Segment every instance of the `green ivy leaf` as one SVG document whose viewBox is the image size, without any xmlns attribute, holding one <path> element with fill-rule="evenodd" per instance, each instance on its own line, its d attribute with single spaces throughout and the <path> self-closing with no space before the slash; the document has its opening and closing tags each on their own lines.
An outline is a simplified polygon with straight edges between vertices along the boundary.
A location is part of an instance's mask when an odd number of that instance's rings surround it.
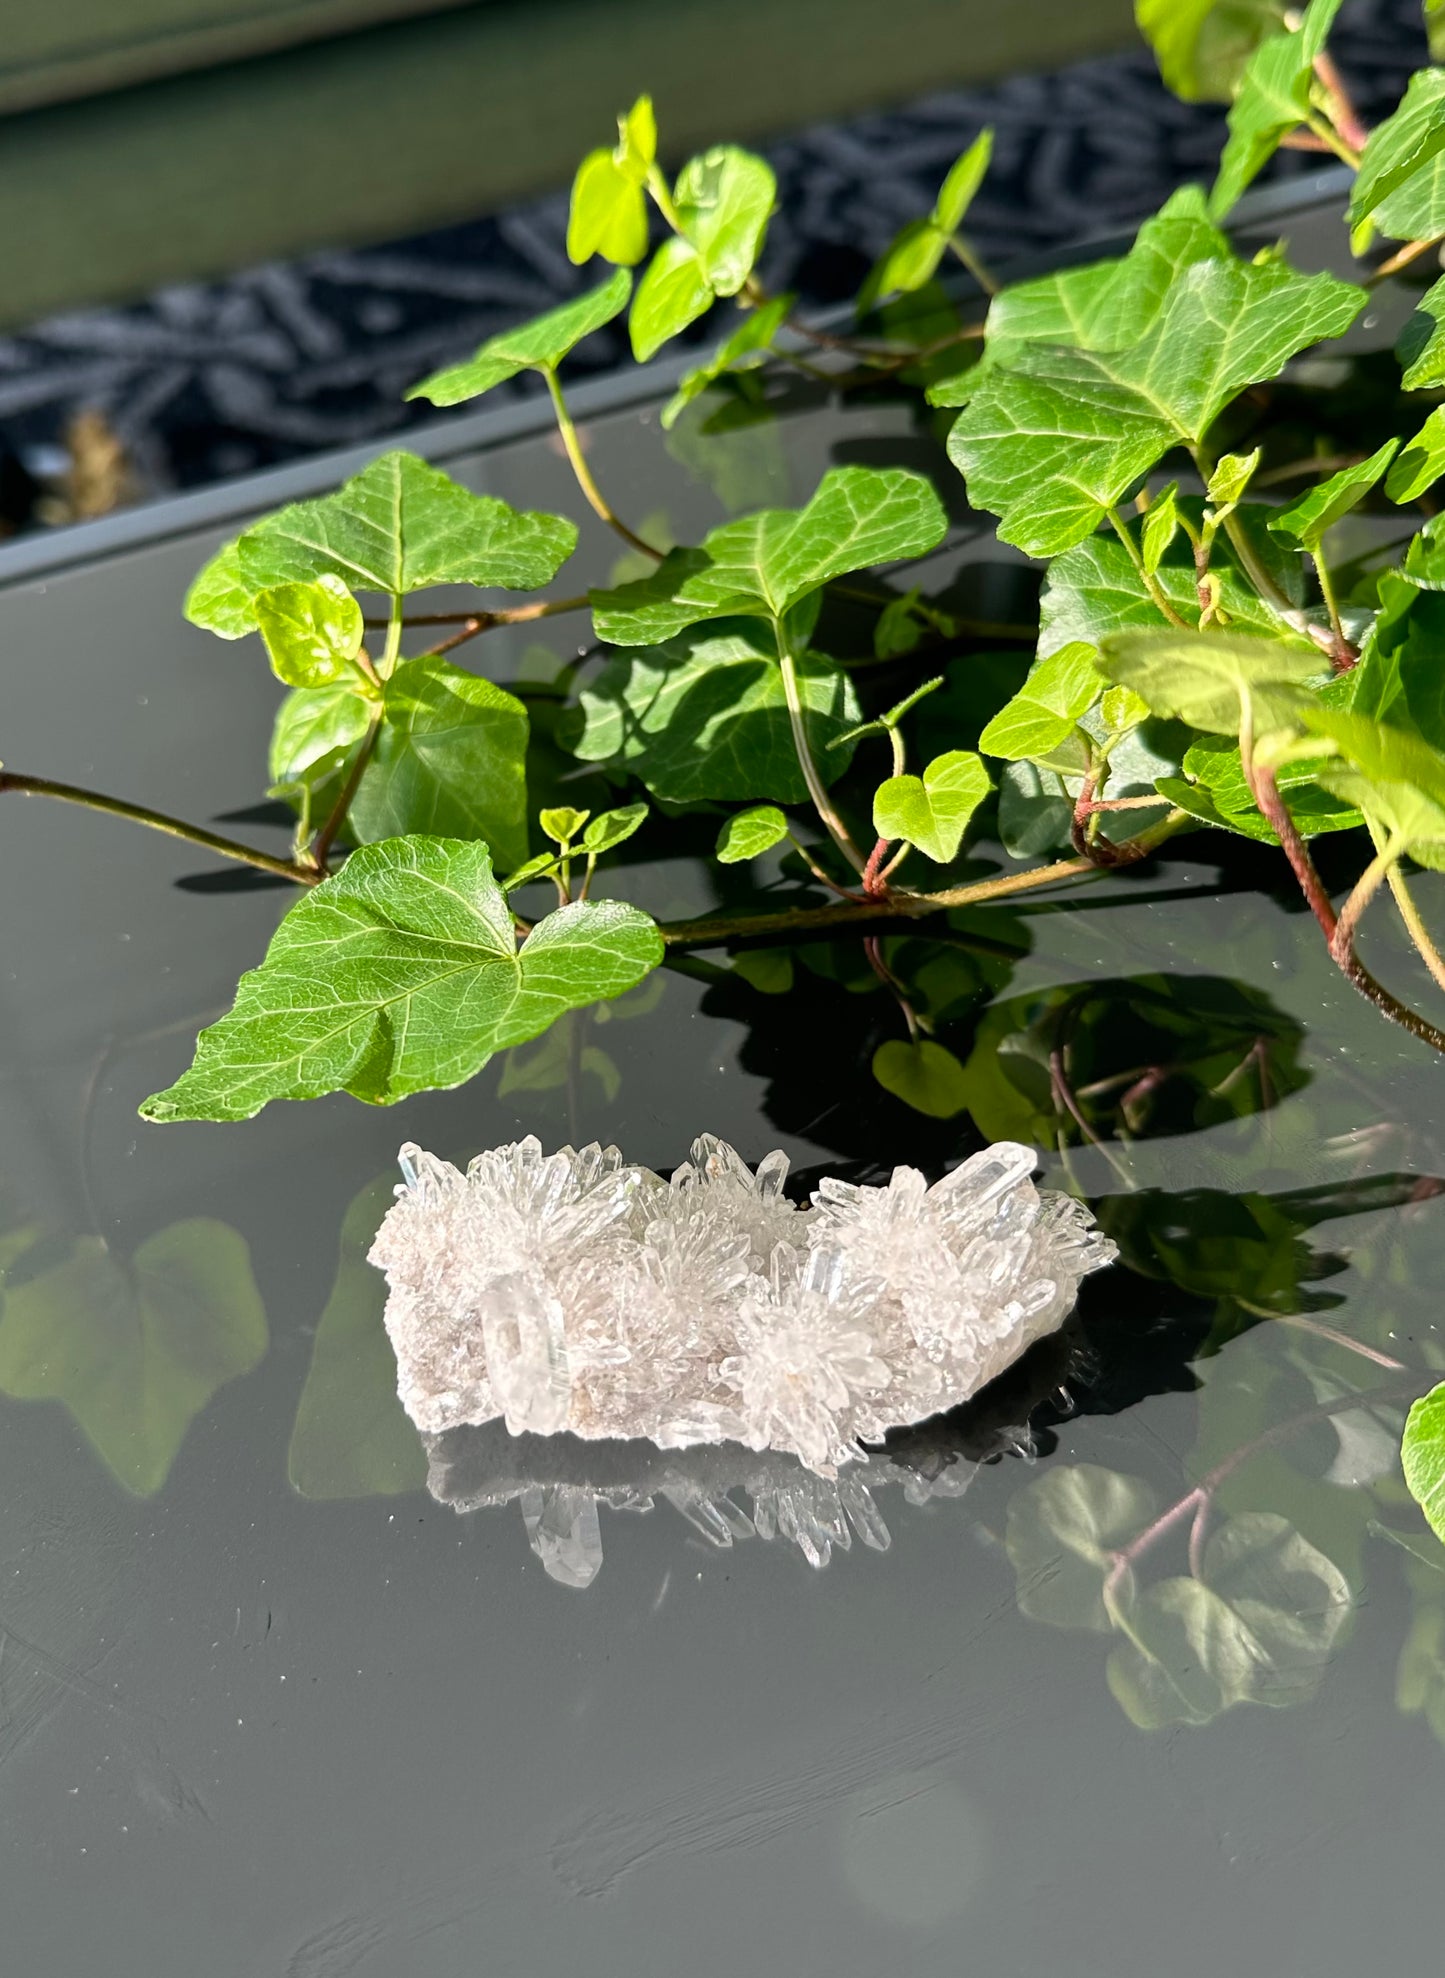
<svg viewBox="0 0 1445 1978">
<path fill-rule="evenodd" d="M 597 252 L 616 264 L 631 267 L 641 260 L 647 251 L 649 228 L 643 187 L 656 156 L 657 129 L 650 97 L 641 96 L 624 118 L 618 118 L 619 141 L 613 149 L 602 148 L 587 155 L 579 169 L 572 188 L 566 251 L 574 264 L 581 264 Z"/>
<path fill-rule="evenodd" d="M 993 785 L 980 758 L 968 751 L 949 751 L 933 759 L 920 776 L 906 775 L 887 778 L 876 791 L 873 804 L 873 823 L 881 838 L 907 840 L 938 864 L 947 864 L 955 857 L 969 820 Z"/>
<path fill-rule="evenodd" d="M 248 581 L 242 566 L 239 537 L 223 546 L 202 569 L 189 587 L 184 606 L 185 617 L 192 623 L 229 640 L 239 639 L 256 628 L 256 616 L 253 602 L 257 588 Z"/>
<path fill-rule="evenodd" d="M 248 1119 L 274 1098 L 303 1099 L 343 1089 L 372 1104 L 390 1104 L 416 1091 L 456 1086 L 474 1075 L 498 1049 L 538 1036 L 562 1011 L 617 997 L 644 978 L 664 958 L 661 936 L 648 916 L 617 901 L 573 903 L 539 921 L 518 950 L 511 916 L 484 843 L 414 836 L 361 847 L 337 874 L 303 896 L 284 916 L 261 967 L 242 977 L 232 1011 L 200 1035 L 193 1065 L 173 1086 L 144 1102 L 142 1116 L 153 1121 Z"/>
<path fill-rule="evenodd" d="M 1006 762 L 999 783 L 998 830 L 1005 849 L 1014 859 L 1035 858 L 1069 844 L 1075 805 L 1060 773 L 1028 761 Z"/>
<path fill-rule="evenodd" d="M 413 454 L 396 451 L 382 456 L 328 497 L 289 506 L 255 524 L 204 568 L 187 597 L 186 614 L 190 621 L 232 639 L 255 626 L 257 595 L 277 586 L 335 575 L 351 589 L 400 597 L 422 588 L 450 582 L 533 590 L 550 582 L 576 545 L 576 526 L 560 516 L 515 510 L 497 497 L 475 495 Z"/>
<path fill-rule="evenodd" d="M 348 836 L 359 844 L 423 831 L 442 836 L 485 839 L 501 862 L 524 858 L 527 846 L 525 765 L 529 726 L 525 705 L 489 681 L 433 657 L 404 662 L 383 687 L 381 727 L 348 809 Z M 270 767 L 273 784 L 305 796 L 312 820 L 327 812 L 339 795 L 368 730 L 374 706 L 342 687 L 298 691 L 283 702 L 272 738 Z"/>
<path fill-rule="evenodd" d="M 476 398 L 527 369 L 552 370 L 583 339 L 620 315 L 632 293 L 632 278 L 626 267 L 619 267 L 604 284 L 547 313 L 486 340 L 470 359 L 434 373 L 411 388 L 406 395 L 409 400 L 424 399 L 438 406 L 449 406 Z"/>
<path fill-rule="evenodd" d="M 1051 562 L 1041 599 L 1040 651 L 1048 652 L 1074 640 L 1097 644 L 1111 632 L 1134 626 L 1161 627 L 1167 622 L 1142 582 L 1135 563 L 1115 536 L 1101 534 L 1087 539 Z M 1279 621 L 1240 570 L 1228 539 L 1217 538 L 1211 560 L 1211 572 L 1219 581 L 1219 603 L 1231 629 L 1273 637 Z M 1262 520 L 1275 511 L 1250 505 L 1237 516 L 1259 558 L 1290 603 L 1299 605 L 1303 598 L 1303 575 L 1298 556 L 1265 530 Z M 1177 613 L 1188 622 L 1200 607 L 1192 545 L 1181 534 L 1166 551 L 1156 573 L 1158 586 Z M 1181 497 L 1179 509 L 1198 527 L 1204 506 L 1197 498 Z"/>
<path fill-rule="evenodd" d="M 1142 559 L 1146 574 L 1151 577 L 1156 575 L 1165 554 L 1179 532 L 1178 483 L 1172 483 L 1151 500 L 1143 519 L 1142 538 Z"/>
<path fill-rule="evenodd" d="M 299 1401 L 288 1452 L 288 1475 L 292 1487 L 308 1500 L 330 1501 L 402 1494 L 423 1489 L 428 1465 L 422 1443 L 398 1399 L 396 1361 L 384 1327 L 386 1281 L 366 1259 L 379 1224 L 394 1196 L 394 1182 L 389 1175 L 363 1189 L 353 1200 L 342 1223 L 336 1274 L 329 1298 L 316 1326 L 310 1364 Z"/>
<path fill-rule="evenodd" d="M 256 621 L 276 677 L 294 688 L 324 687 L 350 677 L 360 686 L 354 663 L 363 645 L 364 625 L 360 607 L 340 578 L 328 573 L 309 583 L 288 583 L 260 593 L 255 600 Z"/>
<path fill-rule="evenodd" d="M 1208 480 L 1207 491 L 1209 501 L 1217 507 L 1234 506 L 1241 501 L 1261 461 L 1263 447 L 1258 447 L 1248 456 L 1228 454 L 1221 456 Z"/>
<path fill-rule="evenodd" d="M 405 662 L 384 685 L 384 724 L 351 803 L 349 817 L 353 835 L 362 844 L 422 832 L 445 838 L 483 838 L 498 861 L 507 865 L 527 855 L 526 756 L 529 727 L 525 705 L 493 683 L 433 657 Z"/>
<path fill-rule="evenodd" d="M 1415 72 L 1397 111 L 1372 131 L 1353 185 L 1349 208 L 1350 225 L 1358 230 L 1366 221 L 1390 238 L 1429 239 L 1445 233 L 1445 71 L 1432 67 Z"/>
<path fill-rule="evenodd" d="M 857 303 L 858 315 L 866 315 L 890 296 L 921 290 L 932 280 L 953 236 L 958 231 L 987 171 L 992 155 L 993 131 L 986 128 L 949 170 L 929 216 L 909 223 L 900 231 L 871 270 L 860 291 Z"/>
<path fill-rule="evenodd" d="M 1423 9 L 1431 58 L 1436 64 L 1445 59 L 1445 0 L 1424 0 Z"/>
<path fill-rule="evenodd" d="M 766 799 L 788 804 L 808 800 L 794 745 L 780 669 L 758 627 L 744 624 L 686 637 L 644 650 L 620 652 L 580 694 L 580 728 L 570 745 L 583 761 L 613 761 L 635 773 L 655 796 L 666 803 Z M 821 773 L 830 782 L 845 771 L 852 750 L 830 750 L 829 743 L 856 722 L 859 708 L 851 682 L 831 660 L 810 652 L 797 661 L 800 691 Z"/>
<path fill-rule="evenodd" d="M 987 126 L 966 150 L 958 157 L 946 176 L 935 202 L 931 217 L 935 225 L 946 234 L 958 232 L 991 164 L 994 132 Z"/>
<path fill-rule="evenodd" d="M 1175 443 L 1198 444 L 1225 405 L 1250 384 L 1274 376 L 1300 349 L 1345 330 L 1364 304 L 1364 292 L 1327 275 L 1300 277 L 1275 260 L 1257 264 L 1206 257 L 1172 271 L 1147 331 L 1136 341 L 1112 348 L 1011 341 L 977 387 L 949 437 L 949 455 L 966 477 L 971 500 L 1001 516 L 1001 537 L 1034 555 L 1053 556 L 1082 540 Z M 1125 333 L 1111 300 L 1128 289 L 1117 277 L 1096 289 L 1084 325 L 1098 347 Z M 1133 287 L 1142 290 L 1159 264 L 1147 256 Z"/>
<path fill-rule="evenodd" d="M 715 297 L 697 253 L 687 241 L 674 236 L 665 241 L 654 256 L 637 287 L 629 319 L 631 347 L 637 362 L 646 362 L 666 343 L 711 308 Z"/>
<path fill-rule="evenodd" d="M 1329 477 L 1271 516 L 1267 525 L 1274 533 L 1287 535 L 1303 544 L 1312 554 L 1317 551 L 1326 532 L 1357 505 L 1382 480 L 1400 444 L 1392 437 L 1367 459 Z"/>
<path fill-rule="evenodd" d="M 1408 1416 L 1403 1439 L 1402 1458 L 1406 1484 L 1438 1537 L 1445 1539 L 1445 1383 L 1413 1403 Z"/>
<path fill-rule="evenodd" d="M 1107 679 L 1132 688 L 1156 715 L 1177 718 L 1207 733 L 1233 735 L 1239 727 L 1242 700 L 1248 699 L 1255 709 L 1255 732 L 1262 735 L 1269 720 L 1291 721 L 1305 697 L 1301 690 L 1320 681 L 1328 666 L 1319 649 L 1253 637 L 1185 631 L 1132 630 L 1112 633 L 1101 643 L 1099 669 Z"/>
<path fill-rule="evenodd" d="M 948 524 L 939 496 L 925 477 L 909 470 L 845 467 L 829 470 L 804 508 L 764 510 L 714 528 L 698 548 L 673 550 L 646 579 L 614 589 L 592 591 L 593 623 L 598 638 L 610 644 L 640 646 L 663 641 L 706 620 L 747 615 L 778 619 L 835 577 L 888 561 L 920 556 L 939 546 Z"/>
<path fill-rule="evenodd" d="M 776 178 L 764 159 L 733 146 L 719 145 L 689 160 L 679 173 L 673 194 L 683 235 L 696 254 L 702 279 L 713 294 L 726 297 L 736 294 L 751 273 L 761 249 L 765 228 L 776 201 Z"/>
<path fill-rule="evenodd" d="M 587 825 L 582 838 L 582 849 L 596 858 L 631 838 L 641 826 L 649 813 L 649 806 L 643 802 L 607 811 L 592 819 Z"/>
<path fill-rule="evenodd" d="M 1413 502 L 1433 486 L 1445 471 L 1445 407 L 1437 405 L 1414 436 L 1405 441 L 1386 478 L 1385 489 L 1389 499 L 1400 504 Z"/>
<path fill-rule="evenodd" d="M 663 429 L 670 431 L 683 410 L 715 381 L 727 374 L 749 370 L 765 362 L 770 354 L 773 339 L 785 321 L 796 298 L 789 293 L 774 298 L 758 309 L 748 313 L 739 327 L 718 349 L 707 363 L 685 374 L 659 417 Z"/>
<path fill-rule="evenodd" d="M 912 1041 L 889 1039 L 877 1048 L 872 1061 L 872 1073 L 879 1086 L 914 1110 L 930 1118 L 951 1119 L 967 1109 L 969 1093 L 962 1065 L 952 1052 L 929 1038 Z"/>
<path fill-rule="evenodd" d="M 512 871 L 501 883 L 504 892 L 509 894 L 520 887 L 541 878 L 548 877 L 560 871 L 561 858 L 558 852 L 550 851 L 534 856 Z"/>
<path fill-rule="evenodd" d="M 1185 101 L 1231 101 L 1248 60 L 1263 39 L 1283 31 L 1284 23 L 1272 0 L 1134 0 L 1137 25 L 1154 50 L 1164 82 L 1171 92 Z"/>
<path fill-rule="evenodd" d="M 860 289 L 857 301 L 857 313 L 864 316 L 892 296 L 921 290 L 935 275 L 948 245 L 949 235 L 929 219 L 921 218 L 906 223 L 873 266 Z"/>
<path fill-rule="evenodd" d="M 347 752 L 366 735 L 372 710 L 366 699 L 345 684 L 319 689 L 297 689 L 285 697 L 277 714 L 270 747 L 269 772 L 273 785 L 306 784 L 314 793 L 334 780 L 337 790 Z"/>
<path fill-rule="evenodd" d="M 1207 736 L 1194 743 L 1184 755 L 1183 776 L 1159 778 L 1157 788 L 1178 807 L 1212 825 L 1261 842 L 1278 844 L 1277 836 L 1258 810 L 1244 776 L 1239 746 L 1219 736 Z M 1330 832 L 1359 827 L 1360 812 L 1331 795 L 1314 780 L 1314 765 L 1308 762 L 1289 763 L 1276 770 L 1276 782 L 1300 834 L 1307 839 Z"/>
<path fill-rule="evenodd" d="M 772 805 L 760 805 L 732 815 L 726 819 L 717 836 L 716 855 L 720 863 L 729 864 L 745 862 L 761 855 L 786 838 L 789 830 L 788 821 L 782 810 Z"/>
<path fill-rule="evenodd" d="M 568 259 L 579 266 L 597 253 L 618 266 L 630 269 L 645 256 L 649 242 L 649 220 L 642 185 L 618 164 L 613 150 L 603 147 L 589 153 L 580 164 L 572 185 L 566 245 Z"/>
<path fill-rule="evenodd" d="M 1342 0 L 1311 0 L 1297 29 L 1268 37 L 1247 60 L 1229 115 L 1229 132 L 1209 206 L 1216 219 L 1226 216 L 1287 135 L 1309 116 L 1314 62 L 1323 49 Z"/>
<path fill-rule="evenodd" d="M 1097 351 L 1119 350 L 1134 343 L 1151 328 L 1176 279 L 1195 262 L 1232 258 L 1228 241 L 1209 220 L 1201 191 L 1188 186 L 1173 194 L 1161 209 L 1142 224 L 1127 256 L 1084 264 L 1011 286 L 993 299 L 989 311 L 985 374 L 996 368 L 1009 368 L 1031 344 L 1062 345 Z M 970 385 L 959 381 L 929 391 L 934 404 L 962 403 L 982 377 L 976 371 Z M 955 389 L 965 392 L 960 400 L 947 395 Z"/>
<path fill-rule="evenodd" d="M 17 1399 L 52 1399 L 62 1402 L 101 1461 L 126 1491 L 145 1498 L 161 1490 L 192 1423 L 224 1384 L 254 1369 L 268 1348 L 267 1324 L 245 1241 L 235 1230 L 212 1218 L 195 1218 L 175 1223 L 144 1241 L 126 1263 L 98 1235 L 79 1238 L 63 1261 L 26 1278 L 24 1255 L 5 1274 L 0 1320 L 0 1391 Z"/>
<path fill-rule="evenodd" d="M 570 844 L 586 823 L 592 813 L 567 806 L 561 806 L 542 810 L 539 816 L 539 822 L 545 835 L 564 847 Z"/>
<path fill-rule="evenodd" d="M 1437 389 L 1445 385 L 1445 277 L 1441 277 L 1418 299 L 1414 312 L 1407 320 L 1396 342 L 1395 350 L 1404 372 L 1402 382 L 1406 390 Z"/>
<path fill-rule="evenodd" d="M 1342 759 L 1326 758 L 1312 766 L 1320 784 L 1380 823 L 1391 837 L 1397 837 L 1420 862 L 1439 867 L 1445 845 L 1445 756 L 1418 736 L 1355 713 L 1315 705 L 1305 706 L 1300 713 L 1301 725 L 1334 743 Z"/>
<path fill-rule="evenodd" d="M 1012 760 L 1045 760 L 1074 736 L 1076 725 L 1101 692 L 1102 684 L 1096 665 L 1097 653 L 1093 645 L 1074 641 L 1036 661 L 1022 689 L 985 727 L 978 743 L 982 753 Z M 1087 755 L 1084 760 L 1056 766 L 1086 768 Z"/>
</svg>

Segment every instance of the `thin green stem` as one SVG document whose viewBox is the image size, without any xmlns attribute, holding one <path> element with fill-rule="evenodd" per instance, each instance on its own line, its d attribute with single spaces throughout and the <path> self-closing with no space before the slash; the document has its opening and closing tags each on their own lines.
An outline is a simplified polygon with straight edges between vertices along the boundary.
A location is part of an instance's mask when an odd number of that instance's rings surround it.
<svg viewBox="0 0 1445 1978">
<path fill-rule="evenodd" d="M 1191 629 L 1166 596 L 1155 575 L 1148 572 L 1138 547 L 1135 543 L 1124 519 L 1116 506 L 1111 506 L 1107 511 L 1110 522 L 1130 558 L 1140 579 L 1154 604 L 1169 623 L 1181 629 Z"/>
<path fill-rule="evenodd" d="M 587 462 L 576 428 L 566 405 L 555 367 L 548 365 L 541 367 L 552 401 L 561 439 L 581 491 L 596 514 L 632 547 L 656 561 L 661 561 L 664 554 L 639 536 L 616 514 L 601 492 Z"/>
<path fill-rule="evenodd" d="M 1331 943 L 1332 957 L 1343 967 L 1353 952 L 1358 925 L 1363 915 L 1403 850 L 1403 842 L 1390 839 L 1366 867 L 1347 897 L 1339 913 Z"/>
<path fill-rule="evenodd" d="M 1319 139 L 1339 158 L 1353 170 L 1358 170 L 1360 163 L 1360 153 L 1348 144 L 1323 116 L 1312 114 L 1305 119 L 1308 128 Z"/>
<path fill-rule="evenodd" d="M 46 796 L 142 825 L 295 883 L 314 886 L 325 874 L 299 862 L 280 859 L 163 813 L 71 785 L 0 769 L 0 792 L 11 791 L 20 794 Z"/>
<path fill-rule="evenodd" d="M 1000 285 L 963 235 L 954 234 L 949 240 L 950 249 L 983 291 L 991 296 L 998 294 Z"/>
<path fill-rule="evenodd" d="M 1445 961 L 1425 925 L 1400 863 L 1396 861 L 1390 865 L 1387 880 L 1410 939 L 1436 984 L 1445 990 Z M 1383 851 L 1386 835 L 1368 818 L 1367 826 L 1377 851 Z"/>
<path fill-rule="evenodd" d="M 794 746 L 808 792 L 818 815 L 840 852 L 857 872 L 863 873 L 866 862 L 832 803 L 816 765 L 807 733 L 806 720 L 794 658 L 781 619 L 774 619 L 774 626 L 780 668 Z"/>
<path fill-rule="evenodd" d="M 383 652 L 376 669 L 380 681 L 384 682 L 390 678 L 399 660 L 401 640 L 404 624 L 402 598 L 398 595 L 392 599 Z"/>
</svg>

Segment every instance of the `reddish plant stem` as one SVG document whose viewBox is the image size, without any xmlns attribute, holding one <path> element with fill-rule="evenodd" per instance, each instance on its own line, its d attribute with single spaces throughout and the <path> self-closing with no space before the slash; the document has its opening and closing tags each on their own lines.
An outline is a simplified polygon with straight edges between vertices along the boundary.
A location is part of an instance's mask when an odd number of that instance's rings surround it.
<svg viewBox="0 0 1445 1978">
<path fill-rule="evenodd" d="M 1339 135 L 1352 150 L 1362 153 L 1371 133 L 1360 117 L 1338 67 L 1328 52 L 1322 51 L 1314 60 L 1314 72 L 1330 98 L 1332 118 Z"/>
<path fill-rule="evenodd" d="M 1311 857 L 1282 799 L 1272 770 L 1251 764 L 1249 779 L 1257 807 L 1278 838 L 1304 895 L 1328 942 L 1333 942 L 1337 924 L 1337 916 Z"/>
<path fill-rule="evenodd" d="M 1096 800 L 1095 795 L 1095 777 L 1091 774 L 1086 776 L 1076 801 L 1070 835 L 1075 851 L 1092 864 L 1104 869 L 1116 869 L 1136 862 L 1146 854 L 1148 847 L 1137 841 L 1119 844 L 1105 837 L 1091 834 L 1088 828 L 1094 813 L 1107 810 L 1137 807 L 1133 800 Z"/>
<path fill-rule="evenodd" d="M 1272 771 L 1251 763 L 1247 775 L 1257 807 L 1278 837 L 1305 897 L 1346 980 L 1396 1024 L 1437 1051 L 1445 1055 L 1445 1032 L 1399 1001 L 1363 965 L 1351 942 L 1347 950 L 1335 948 L 1338 918 L 1311 857 L 1282 800 Z"/>
<path fill-rule="evenodd" d="M 870 852 L 862 873 L 862 889 L 865 896 L 871 899 L 883 898 L 887 896 L 889 888 L 882 869 L 887 858 L 890 841 L 881 837 Z"/>
</svg>

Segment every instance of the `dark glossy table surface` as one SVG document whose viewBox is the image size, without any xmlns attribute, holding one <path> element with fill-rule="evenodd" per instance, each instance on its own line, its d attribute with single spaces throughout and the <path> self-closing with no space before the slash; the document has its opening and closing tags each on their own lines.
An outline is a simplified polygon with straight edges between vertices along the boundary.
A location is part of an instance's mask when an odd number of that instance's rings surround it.
<svg viewBox="0 0 1445 1978">
<path fill-rule="evenodd" d="M 556 1583 L 530 1548 L 518 1506 L 459 1512 L 426 1493 L 422 1449 L 393 1400 L 378 1278 L 360 1261 L 408 1138 L 451 1157 L 531 1131 L 548 1145 L 599 1138 L 666 1169 L 708 1128 L 755 1160 L 777 1144 L 802 1168 L 945 1164 L 978 1143 L 971 1124 L 922 1121 L 871 1083 L 868 1017 L 817 975 L 777 999 L 674 971 L 581 1021 L 562 1063 L 526 1046 L 462 1089 L 372 1111 L 343 1096 L 224 1127 L 142 1125 L 136 1103 L 171 1079 L 275 926 L 285 891 L 220 882 L 193 849 L 57 806 L 10 800 L 0 820 L 0 1258 L 27 1253 L 0 1318 L 0 1686 L 4 1970 L 32 1978 L 562 1978 L 565 1974 L 987 1972 L 994 1978 L 1215 1978 L 1222 1971 L 1330 1978 L 1431 1965 L 1444 1756 L 1422 1717 L 1397 1708 L 1397 1661 L 1413 1625 L 1418 1664 L 1440 1573 L 1393 1464 L 1400 1412 L 1318 1412 L 1392 1377 L 1318 1327 L 1423 1368 L 1433 1362 L 1445 1210 L 1415 1178 L 1445 1174 L 1438 1058 L 1383 1022 L 1342 983 L 1273 867 L 1188 838 L 1148 870 L 1012 915 L 1001 997 L 1159 975 L 1188 1002 L 1207 978 L 1261 998 L 1291 1071 L 1270 1107 L 1069 1157 L 1089 1196 L 1148 1200 L 1158 1254 L 1218 1225 L 1218 1243 L 1184 1273 L 1120 1266 L 1093 1284 L 1067 1347 L 980 1429 L 955 1433 L 943 1490 L 879 1488 L 892 1546 L 848 1551 L 817 1572 L 786 1542 L 711 1545 L 670 1506 L 600 1513 L 605 1565 L 585 1590 Z M 1281 1518 L 1339 1566 L 1352 1610 L 1318 1676 L 1190 1728 L 1138 1729 L 1109 1690 L 1107 1637 L 1032 1619 L 1042 1567 L 1009 1560 L 1009 1509 L 1053 1469 L 1084 1463 L 1144 1481 L 1164 1507 L 1250 1439 L 1218 1509 Z M 219 644 L 180 621 L 183 588 L 219 536 L 169 510 L 155 539 L 0 589 L 6 762 L 208 819 L 256 805 L 277 686 L 253 650 Z M 919 461 L 935 442 L 903 405 L 797 402 L 780 421 L 670 444 L 636 405 L 592 420 L 593 460 L 620 509 L 690 537 L 732 509 L 802 498 L 833 461 Z M 576 512 L 565 465 L 548 439 L 523 432 L 447 463 L 474 487 Z M 705 910 L 724 882 L 681 830 L 676 857 L 619 869 L 618 888 L 664 917 Z M 169 1332 L 135 1286 L 194 1245 L 219 1263 L 203 1317 Z M 501 681 L 537 676 L 576 651 L 584 621 L 469 649 Z M 48 1397 L 25 1391 L 5 1342 L 20 1315 L 52 1326 Z M 960 531 L 931 574 L 977 563 L 981 595 L 1014 579 L 960 505 Z M 606 576 L 617 545 L 591 525 L 567 581 Z M 1241 1201 L 1279 1253 L 1267 1269 L 1228 1232 Z M 1400 994 L 1433 993 L 1383 930 L 1378 954 Z M 1004 1430 L 1041 1399 L 1030 1461 Z M 1445 912 L 1445 886 L 1425 875 L 1426 911 Z M 1373 1528 L 1415 1533 L 1419 1560 Z M 235 825 L 281 849 L 282 826 Z"/>
</svg>

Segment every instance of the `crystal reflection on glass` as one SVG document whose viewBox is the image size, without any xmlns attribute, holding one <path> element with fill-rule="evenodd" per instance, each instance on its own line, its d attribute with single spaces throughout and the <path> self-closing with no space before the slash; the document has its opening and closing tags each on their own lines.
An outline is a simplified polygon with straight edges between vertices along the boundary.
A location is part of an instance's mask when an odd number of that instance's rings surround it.
<svg viewBox="0 0 1445 1978">
<path fill-rule="evenodd" d="M 680 1451 L 663 1451 L 649 1442 L 585 1440 L 568 1434 L 512 1436 L 500 1420 L 422 1437 L 428 1456 L 428 1489 L 435 1499 L 462 1514 L 517 1503 L 532 1551 L 557 1583 L 582 1589 L 594 1580 L 603 1562 L 603 1511 L 649 1513 L 665 1502 L 711 1544 L 723 1549 L 750 1538 L 793 1544 L 816 1569 L 857 1542 L 874 1550 L 887 1550 L 899 1500 L 884 1495 L 898 1489 L 903 1502 L 916 1505 L 963 1496 L 980 1464 L 1002 1455 L 1031 1453 L 1026 1419 L 1058 1377 L 1068 1349 L 1063 1340 L 1048 1341 L 977 1401 L 929 1423 L 897 1432 L 832 1478 L 818 1476 L 790 1454 L 729 1443 Z"/>
</svg>

